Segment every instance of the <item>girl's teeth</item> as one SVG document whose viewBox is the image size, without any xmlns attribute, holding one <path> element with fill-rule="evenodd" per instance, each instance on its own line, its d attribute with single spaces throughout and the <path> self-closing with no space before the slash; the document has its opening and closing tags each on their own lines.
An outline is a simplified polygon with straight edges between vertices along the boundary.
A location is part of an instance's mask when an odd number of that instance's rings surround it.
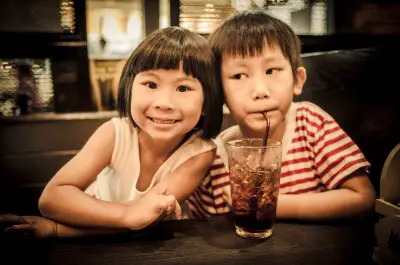
<svg viewBox="0 0 400 265">
<path fill-rule="evenodd" d="M 153 122 L 161 124 L 171 124 L 175 123 L 175 120 L 164 120 L 154 119 L 153 117 L 152 121 L 153 119 Z"/>
</svg>

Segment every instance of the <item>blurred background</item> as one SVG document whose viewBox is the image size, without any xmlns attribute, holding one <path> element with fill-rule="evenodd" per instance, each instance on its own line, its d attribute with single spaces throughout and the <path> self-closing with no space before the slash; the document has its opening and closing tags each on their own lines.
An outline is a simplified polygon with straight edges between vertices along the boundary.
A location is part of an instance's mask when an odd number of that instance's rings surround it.
<svg viewBox="0 0 400 265">
<path fill-rule="evenodd" d="M 145 36 L 156 29 L 172 25 L 188 28 L 207 37 L 224 19 L 239 11 L 252 10 L 262 10 L 290 24 L 303 41 L 303 52 L 308 52 L 337 49 L 368 47 L 383 43 L 398 42 L 400 33 L 399 5 L 397 1 L 358 0 L 350 1 L 318 0 L 217 0 L 213 1 L 193 0 L 89 0 L 85 1 L 63 0 L 3 0 L 1 4 L 0 19 L 0 116 L 17 116 L 30 113 L 47 112 L 72 112 L 106 110 L 113 110 L 115 106 L 117 89 L 120 73 L 125 62 L 132 51 Z"/>
</svg>

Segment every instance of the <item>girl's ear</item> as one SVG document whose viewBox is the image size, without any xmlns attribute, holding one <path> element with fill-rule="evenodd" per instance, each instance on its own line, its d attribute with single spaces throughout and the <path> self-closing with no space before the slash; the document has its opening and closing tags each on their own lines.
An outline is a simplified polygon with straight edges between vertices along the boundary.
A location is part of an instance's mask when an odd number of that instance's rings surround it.
<svg viewBox="0 0 400 265">
<path fill-rule="evenodd" d="M 297 80 L 295 81 L 294 86 L 294 92 L 293 90 L 294 95 L 300 95 L 302 92 L 303 86 L 306 81 L 307 77 L 306 69 L 303 67 L 298 67 L 296 73 Z"/>
</svg>

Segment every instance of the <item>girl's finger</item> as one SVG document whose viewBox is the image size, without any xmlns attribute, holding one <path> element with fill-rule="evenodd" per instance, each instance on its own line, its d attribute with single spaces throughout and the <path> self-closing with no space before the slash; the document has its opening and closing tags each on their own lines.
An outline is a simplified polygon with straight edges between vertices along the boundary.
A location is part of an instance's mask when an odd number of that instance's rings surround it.
<svg viewBox="0 0 400 265">
<path fill-rule="evenodd" d="M 162 196 L 162 198 L 160 200 L 160 207 L 167 215 L 172 213 L 174 211 L 175 207 L 175 196 L 173 195 L 165 195 L 167 196 Z"/>
<path fill-rule="evenodd" d="M 168 207 L 169 209 L 169 213 L 172 213 L 174 211 L 175 207 L 176 200 L 174 195 L 166 195 L 165 198 L 165 200 L 169 207 Z"/>
<path fill-rule="evenodd" d="M 177 220 L 180 220 L 182 217 L 182 212 L 180 204 L 179 204 L 177 200 L 175 203 L 175 216 Z"/>
<path fill-rule="evenodd" d="M 19 231 L 33 231 L 34 229 L 32 225 L 28 224 L 17 224 L 19 225 L 14 225 L 5 229 L 6 232 Z"/>
<path fill-rule="evenodd" d="M 20 216 L 12 214 L 3 214 L 1 215 L 0 216 L 0 223 L 18 224 L 28 224 L 29 222 L 24 218 Z"/>
</svg>

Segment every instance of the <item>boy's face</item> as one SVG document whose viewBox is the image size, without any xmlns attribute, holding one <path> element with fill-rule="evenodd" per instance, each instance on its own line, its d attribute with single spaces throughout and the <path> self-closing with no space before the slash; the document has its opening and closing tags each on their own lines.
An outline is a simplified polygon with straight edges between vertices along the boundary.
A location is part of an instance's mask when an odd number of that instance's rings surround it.
<svg viewBox="0 0 400 265">
<path fill-rule="evenodd" d="M 270 119 L 272 137 L 279 138 L 283 135 L 273 135 L 280 131 L 283 133 L 285 124 L 285 116 L 290 106 L 294 95 L 300 95 L 305 79 L 305 68 L 299 67 L 297 71 L 297 82 L 295 82 L 290 62 L 284 57 L 279 47 L 275 45 L 270 47 L 265 43 L 262 54 L 251 57 L 241 57 L 223 56 L 221 68 L 222 82 L 226 103 L 237 122 L 245 135 L 249 137 L 260 137 L 264 134 L 266 122 L 261 112 L 266 113 Z"/>
</svg>

